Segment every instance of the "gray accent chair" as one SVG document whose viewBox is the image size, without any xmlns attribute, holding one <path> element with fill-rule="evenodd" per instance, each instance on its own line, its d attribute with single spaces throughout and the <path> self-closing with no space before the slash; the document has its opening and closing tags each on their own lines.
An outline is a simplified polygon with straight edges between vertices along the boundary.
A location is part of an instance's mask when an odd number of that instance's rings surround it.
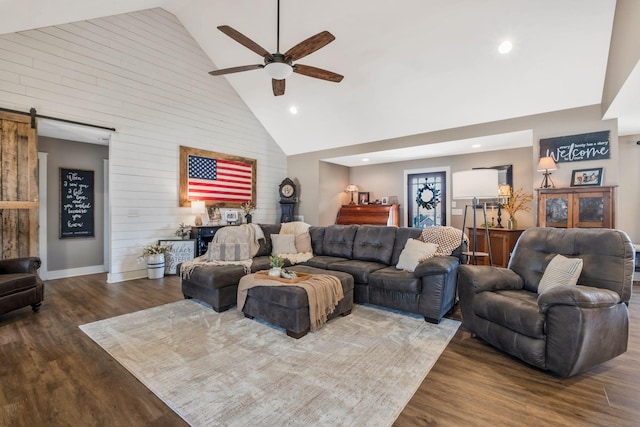
<svg viewBox="0 0 640 427">
<path fill-rule="evenodd" d="M 508 268 L 462 265 L 458 269 L 458 288 L 464 328 L 494 346 L 536 367 L 562 377 L 569 377 L 618 356 L 626 351 L 629 332 L 628 304 L 631 298 L 634 263 L 634 247 L 626 233 L 611 229 L 575 229 L 533 228 L 523 232 L 515 247 Z M 583 267 L 577 286 L 558 286 L 538 295 L 538 285 L 546 267 L 556 254 L 583 259 Z"/>
</svg>

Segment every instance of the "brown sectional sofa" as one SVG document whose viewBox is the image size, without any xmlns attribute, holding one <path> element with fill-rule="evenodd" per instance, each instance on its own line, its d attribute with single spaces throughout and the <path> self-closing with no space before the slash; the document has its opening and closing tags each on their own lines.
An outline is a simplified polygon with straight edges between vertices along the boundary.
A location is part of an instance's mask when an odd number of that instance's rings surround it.
<svg viewBox="0 0 640 427">
<path fill-rule="evenodd" d="M 353 298 L 355 303 L 369 303 L 422 315 L 429 322 L 437 323 L 454 307 L 456 296 L 456 283 L 457 269 L 463 257 L 461 248 L 457 248 L 451 256 L 435 257 L 420 263 L 413 273 L 394 268 L 408 238 L 419 238 L 422 229 L 361 225 L 331 225 L 324 227 L 313 226 L 309 228 L 314 256 L 306 262 L 298 265 L 324 270 L 351 274 L 354 280 Z M 182 290 L 185 297 L 199 299 L 209 304 L 217 311 L 223 311 L 235 304 L 238 282 L 244 274 L 243 267 L 234 265 L 219 266 L 197 266 L 188 278 L 182 277 Z M 261 225 L 266 239 L 260 241 L 260 248 L 253 260 L 252 272 L 268 269 L 268 257 L 271 252 L 271 234 L 280 232 L 280 225 Z"/>
</svg>

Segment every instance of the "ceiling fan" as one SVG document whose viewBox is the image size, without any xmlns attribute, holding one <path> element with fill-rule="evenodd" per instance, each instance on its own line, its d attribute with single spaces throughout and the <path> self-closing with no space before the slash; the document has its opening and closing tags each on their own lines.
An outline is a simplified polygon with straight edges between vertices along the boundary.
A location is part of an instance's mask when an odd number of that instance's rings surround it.
<svg viewBox="0 0 640 427">
<path fill-rule="evenodd" d="M 318 50 L 333 41 L 335 37 L 328 31 L 323 31 L 299 43 L 284 53 L 280 53 L 280 0 L 277 1 L 277 53 L 271 53 L 241 33 L 227 25 L 216 27 L 225 34 L 236 41 L 264 58 L 264 64 L 247 65 L 211 71 L 209 74 L 215 76 L 264 68 L 272 79 L 273 94 L 276 96 L 283 95 L 285 91 L 285 78 L 290 76 L 293 72 L 307 76 L 338 83 L 343 79 L 342 75 L 316 67 L 292 63 Z"/>
</svg>

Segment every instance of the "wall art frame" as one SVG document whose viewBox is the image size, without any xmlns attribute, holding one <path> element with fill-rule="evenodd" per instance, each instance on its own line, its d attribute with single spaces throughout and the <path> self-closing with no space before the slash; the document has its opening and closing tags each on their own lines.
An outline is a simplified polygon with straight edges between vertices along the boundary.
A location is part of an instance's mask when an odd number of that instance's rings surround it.
<svg viewBox="0 0 640 427">
<path fill-rule="evenodd" d="M 207 207 L 215 205 L 221 208 L 240 208 L 241 203 L 251 200 L 255 202 L 256 194 L 257 160 L 249 158 L 183 146 L 179 146 L 179 207 L 191 207 L 191 201 L 200 200 L 204 201 Z"/>
</svg>

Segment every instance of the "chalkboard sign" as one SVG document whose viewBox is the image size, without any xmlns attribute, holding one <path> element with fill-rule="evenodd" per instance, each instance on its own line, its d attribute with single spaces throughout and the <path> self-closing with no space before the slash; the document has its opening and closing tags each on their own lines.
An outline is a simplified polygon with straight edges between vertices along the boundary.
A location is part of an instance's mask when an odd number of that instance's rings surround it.
<svg viewBox="0 0 640 427">
<path fill-rule="evenodd" d="M 194 259 L 195 255 L 196 240 L 181 240 L 169 239 L 167 240 L 159 240 L 158 244 L 171 246 L 170 250 L 165 257 L 165 274 L 175 274 L 179 273 L 177 270 L 177 264 Z"/>
<path fill-rule="evenodd" d="M 89 237 L 95 237 L 94 222 L 94 171 L 60 168 L 60 238 Z"/>
<path fill-rule="evenodd" d="M 540 157 L 552 157 L 556 163 L 593 160 L 610 159 L 609 131 L 601 131 L 591 133 L 551 138 L 540 139 Z"/>
</svg>

